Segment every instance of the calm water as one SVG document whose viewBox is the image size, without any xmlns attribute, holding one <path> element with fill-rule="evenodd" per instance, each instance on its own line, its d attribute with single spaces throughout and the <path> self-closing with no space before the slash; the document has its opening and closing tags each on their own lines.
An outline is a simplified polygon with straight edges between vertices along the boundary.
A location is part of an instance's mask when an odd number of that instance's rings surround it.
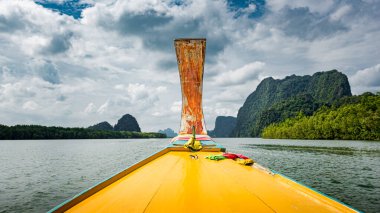
<svg viewBox="0 0 380 213">
<path fill-rule="evenodd" d="M 44 212 L 74 195 L 85 189 L 163 148 L 168 144 L 168 139 L 139 140 L 50 140 L 28 141 L 0 141 L 0 212 Z M 215 139 L 230 151 L 244 154 L 254 159 L 261 164 L 336 198 L 364 212 L 379 212 L 380 208 L 380 142 L 338 141 L 271 140 L 256 139 Z"/>
</svg>

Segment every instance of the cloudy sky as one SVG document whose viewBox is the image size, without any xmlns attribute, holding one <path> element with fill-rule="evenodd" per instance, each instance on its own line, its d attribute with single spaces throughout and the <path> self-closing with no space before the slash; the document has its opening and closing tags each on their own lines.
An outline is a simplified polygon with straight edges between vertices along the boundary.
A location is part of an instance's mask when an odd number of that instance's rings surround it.
<svg viewBox="0 0 380 213">
<path fill-rule="evenodd" d="M 179 127 L 181 101 L 179 79 L 173 43 L 173 39 L 183 37 L 206 37 L 207 41 L 203 105 L 208 129 L 213 129 L 216 115 L 235 115 L 249 94 L 254 91 L 261 80 L 266 77 L 282 78 L 288 75 L 309 75 L 319 71 L 337 69 L 348 76 L 354 95 L 365 91 L 380 92 L 380 2 L 376 0 L 274 0 L 270 1 L 260 0 L 108 0 L 0 0 L 0 123 L 5 125 L 26 124 L 36 124 L 75 127 L 85 127 L 103 121 L 109 121 L 113 126 L 123 114 L 129 113 L 136 117 L 143 131 L 154 131 L 169 127 L 177 131 Z"/>
</svg>

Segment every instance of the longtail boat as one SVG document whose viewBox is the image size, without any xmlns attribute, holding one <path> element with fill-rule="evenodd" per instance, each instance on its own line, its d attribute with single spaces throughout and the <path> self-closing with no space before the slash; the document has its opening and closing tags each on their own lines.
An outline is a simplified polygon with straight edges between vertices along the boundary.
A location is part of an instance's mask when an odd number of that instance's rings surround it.
<svg viewBox="0 0 380 213">
<path fill-rule="evenodd" d="M 285 176 L 264 167 L 241 155 L 226 152 L 225 148 L 218 144 L 211 138 L 207 134 L 202 108 L 202 92 L 203 74 L 206 44 L 206 39 L 176 39 L 174 43 L 176 52 L 182 91 L 182 111 L 179 135 L 171 140 L 170 144 L 162 150 L 109 178 L 54 208 L 49 212 L 189 212 L 193 213 L 200 212 L 318 212 L 359 212 L 353 208 L 297 182 Z"/>
</svg>

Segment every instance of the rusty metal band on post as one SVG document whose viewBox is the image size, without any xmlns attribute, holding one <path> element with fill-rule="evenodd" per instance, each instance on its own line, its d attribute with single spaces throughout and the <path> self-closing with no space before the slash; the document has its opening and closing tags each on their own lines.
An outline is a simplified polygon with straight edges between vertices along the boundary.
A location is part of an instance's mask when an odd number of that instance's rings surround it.
<svg viewBox="0 0 380 213">
<path fill-rule="evenodd" d="M 203 75 L 206 43 L 206 39 L 177 39 L 174 41 L 180 77 L 182 94 L 182 105 L 181 124 L 179 134 L 192 134 L 192 127 L 195 127 L 196 134 L 207 135 L 207 131 L 205 125 L 202 107 L 202 95 Z"/>
</svg>

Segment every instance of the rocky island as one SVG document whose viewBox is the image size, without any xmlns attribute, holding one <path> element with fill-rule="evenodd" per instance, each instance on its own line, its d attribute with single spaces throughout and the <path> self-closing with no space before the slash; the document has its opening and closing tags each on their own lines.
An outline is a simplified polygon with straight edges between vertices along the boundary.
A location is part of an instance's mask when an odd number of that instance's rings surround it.
<svg viewBox="0 0 380 213">
<path fill-rule="evenodd" d="M 0 125 L 0 140 L 14 140 L 37 139 L 103 139 L 126 138 L 164 138 L 167 136 L 161 133 L 147 132 L 142 132 L 138 124 L 136 119 L 130 114 L 126 114 L 119 119 L 117 124 L 113 128 L 109 123 L 105 121 L 89 127 L 87 128 L 75 128 L 53 127 L 49 127 L 37 125 L 18 125 L 12 126 Z"/>
</svg>

